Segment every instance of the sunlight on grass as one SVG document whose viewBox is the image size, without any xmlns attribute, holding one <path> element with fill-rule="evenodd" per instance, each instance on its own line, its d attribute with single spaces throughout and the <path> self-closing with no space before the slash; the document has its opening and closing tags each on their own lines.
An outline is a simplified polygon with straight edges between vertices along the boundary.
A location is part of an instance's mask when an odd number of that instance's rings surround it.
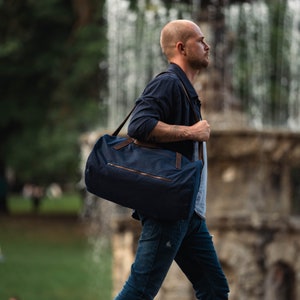
<svg viewBox="0 0 300 300">
<path fill-rule="evenodd" d="M 60 213 L 77 214 L 80 212 L 82 205 L 82 199 L 78 193 L 68 193 L 61 196 L 62 197 L 54 198 L 50 198 L 46 197 L 41 200 L 40 209 L 39 207 L 38 213 L 44 214 L 51 213 Z M 15 194 L 9 196 L 8 201 L 9 209 L 12 214 L 17 213 L 29 213 L 33 212 L 33 209 L 31 200 L 23 197 L 20 195 Z"/>
<path fill-rule="evenodd" d="M 18 295 L 20 299 L 41 300 L 83 300 L 111 300 L 111 253 L 109 245 L 105 243 L 95 252 L 88 242 L 84 226 L 79 220 L 67 218 L 51 219 L 43 217 L 6 217 L 0 219 L 0 246 L 3 257 L 0 261 L 0 276 L 1 280 L 0 299 L 6 300 L 13 295 Z"/>
</svg>

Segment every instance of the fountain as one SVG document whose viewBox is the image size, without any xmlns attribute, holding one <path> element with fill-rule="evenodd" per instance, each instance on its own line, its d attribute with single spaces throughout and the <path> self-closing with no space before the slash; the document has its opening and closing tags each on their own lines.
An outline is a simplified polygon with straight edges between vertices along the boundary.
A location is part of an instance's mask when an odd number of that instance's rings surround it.
<svg viewBox="0 0 300 300">
<path fill-rule="evenodd" d="M 300 49 L 300 32 L 299 1 L 277 1 L 276 5 L 262 1 L 257 1 L 251 5 L 248 3 L 231 5 L 225 9 L 225 22 L 228 26 L 227 35 L 233 37 L 230 41 L 232 50 L 227 53 L 229 74 L 232 79 L 232 87 L 237 97 L 242 100 L 242 107 L 248 114 L 251 126 L 259 129 L 279 127 L 295 131 L 300 131 L 300 121 L 299 98 L 300 86 L 299 82 L 300 74 L 300 65 L 298 57 Z"/>
<path fill-rule="evenodd" d="M 165 69 L 166 63 L 160 51 L 159 40 L 160 31 L 163 25 L 169 20 L 180 17 L 187 18 L 191 15 L 187 11 L 186 5 L 181 7 L 180 15 L 178 9 L 174 8 L 167 9 L 161 1 L 133 1 L 136 5 L 135 9 L 130 8 L 130 1 L 111 0 L 107 2 L 107 10 L 109 49 L 109 92 L 108 103 L 109 107 L 108 128 L 115 128 L 123 119 L 133 105 L 136 98 L 140 94 L 146 83 L 156 74 Z"/>
<path fill-rule="evenodd" d="M 239 110 L 239 124 L 234 123 L 234 127 L 245 126 L 257 129 L 273 128 L 277 127 L 294 131 L 300 131 L 300 111 L 299 104 L 300 82 L 300 62 L 298 58 L 300 46 L 300 29 L 299 4 L 296 0 L 284 1 L 279 1 L 277 7 L 264 1 L 258 0 L 252 4 L 246 3 L 239 3 L 222 5 L 208 4 L 200 10 L 198 18 L 211 44 L 213 61 L 210 67 L 208 76 L 198 80 L 199 93 L 207 91 L 205 84 L 214 84 L 221 92 L 216 99 L 210 99 L 209 95 L 204 95 L 204 107 L 213 108 L 214 113 L 218 114 L 218 119 L 229 119 L 227 114 Z M 135 9 L 130 9 L 130 1 L 111 0 L 107 3 L 108 21 L 109 56 L 109 119 L 108 128 L 115 128 L 133 105 L 135 100 L 142 91 L 146 83 L 156 74 L 165 69 L 167 63 L 162 56 L 159 46 L 159 35 L 161 27 L 169 20 L 180 17 L 191 19 L 191 9 L 195 8 L 195 3 L 179 5 L 177 1 L 168 8 L 160 1 L 138 1 Z M 270 14 L 272 9 L 278 14 L 277 19 Z"/>
<path fill-rule="evenodd" d="M 192 19 L 199 23 L 212 49 L 212 61 L 207 71 L 199 76 L 195 85 L 203 104 L 203 116 L 209 120 L 213 130 L 208 146 L 209 159 L 208 212 L 208 225 L 214 236 L 215 244 L 231 286 L 230 300 L 294 300 L 300 298 L 300 261 L 299 257 L 300 207 L 300 62 L 298 58 L 300 51 L 300 4 L 299 0 L 255 1 L 170 1 L 150 0 L 146 1 L 110 0 L 107 4 L 109 51 L 109 121 L 106 130 L 113 131 L 130 109 L 148 81 L 156 74 L 165 69 L 166 63 L 160 52 L 158 40 L 161 27 L 169 20 L 177 18 Z M 130 211 L 101 200 L 96 211 L 97 221 L 101 215 L 100 232 L 111 230 L 114 253 L 114 293 L 120 289 L 128 274 L 140 228 L 138 223 L 130 218 Z M 194 300 L 192 288 L 175 265 L 173 265 L 156 300 Z M 97 135 L 93 134 L 85 145 L 89 150 Z"/>
</svg>

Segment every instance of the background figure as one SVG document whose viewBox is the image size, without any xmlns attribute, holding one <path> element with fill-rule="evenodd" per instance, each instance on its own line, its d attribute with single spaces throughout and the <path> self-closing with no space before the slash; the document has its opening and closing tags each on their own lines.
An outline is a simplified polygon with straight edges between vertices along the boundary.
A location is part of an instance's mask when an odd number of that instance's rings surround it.
<svg viewBox="0 0 300 300">
<path fill-rule="evenodd" d="M 42 200 L 42 199 L 44 196 L 44 188 L 40 186 L 32 184 L 26 184 L 23 189 L 23 196 L 31 201 L 32 205 L 32 210 L 35 214 L 36 213 L 39 211 Z"/>
<path fill-rule="evenodd" d="M 0 214 L 2 213 L 6 214 L 8 213 L 7 198 L 8 189 L 8 185 L 5 174 L 4 166 L 1 165 L 1 162 L 0 164 Z"/>
</svg>

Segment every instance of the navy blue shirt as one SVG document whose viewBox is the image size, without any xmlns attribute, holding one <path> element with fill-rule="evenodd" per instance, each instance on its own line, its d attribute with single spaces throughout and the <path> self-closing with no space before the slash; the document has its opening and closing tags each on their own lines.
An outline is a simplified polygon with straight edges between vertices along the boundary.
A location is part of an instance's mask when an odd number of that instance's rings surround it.
<svg viewBox="0 0 300 300">
<path fill-rule="evenodd" d="M 182 82 L 185 87 L 199 120 L 200 117 L 200 102 L 197 94 L 194 88 L 184 72 L 178 65 L 171 63 L 168 68 L 167 72 L 162 73 L 149 82 L 142 94 L 136 101 L 137 105 L 132 115 L 128 128 L 128 135 L 140 141 L 146 141 L 149 135 L 159 121 L 172 125 L 192 125 L 196 122 L 194 113 L 182 86 Z M 182 142 L 163 143 L 161 146 L 168 149 L 179 152 L 192 160 L 194 148 L 193 141 L 180 141 Z"/>
</svg>

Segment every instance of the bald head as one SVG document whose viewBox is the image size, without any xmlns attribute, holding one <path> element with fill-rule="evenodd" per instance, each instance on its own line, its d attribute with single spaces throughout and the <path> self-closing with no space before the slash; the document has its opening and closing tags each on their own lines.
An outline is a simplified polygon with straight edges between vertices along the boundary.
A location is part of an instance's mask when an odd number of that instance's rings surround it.
<svg viewBox="0 0 300 300">
<path fill-rule="evenodd" d="M 160 41 L 161 48 L 167 59 L 169 60 L 173 58 L 176 52 L 176 45 L 179 41 L 185 44 L 187 40 L 191 37 L 195 35 L 195 30 L 200 27 L 193 22 L 188 20 L 176 20 L 170 22 L 165 25 L 161 32 Z"/>
</svg>

